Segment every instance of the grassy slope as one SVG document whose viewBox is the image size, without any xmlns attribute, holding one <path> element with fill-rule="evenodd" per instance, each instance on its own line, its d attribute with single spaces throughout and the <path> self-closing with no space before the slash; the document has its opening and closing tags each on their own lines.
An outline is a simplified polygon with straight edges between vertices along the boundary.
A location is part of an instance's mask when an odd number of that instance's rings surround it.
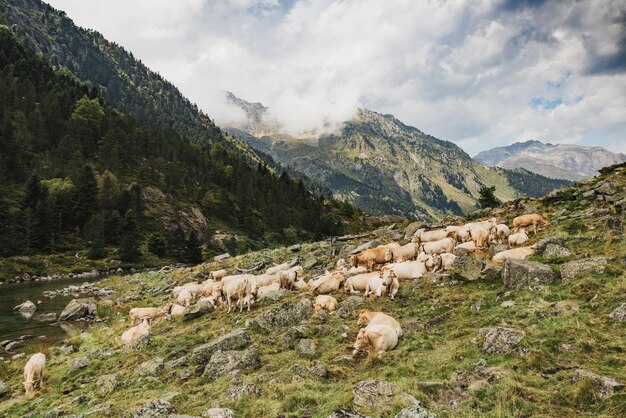
<svg viewBox="0 0 626 418">
<path fill-rule="evenodd" d="M 52 355 L 42 396 L 35 401 L 19 396 L 0 404 L 0 415 L 19 416 L 33 410 L 43 413 L 59 405 L 72 413 L 83 412 L 100 403 L 111 402 L 114 408 L 103 415 L 116 416 L 172 391 L 183 393 L 172 402 L 179 405 L 181 413 L 198 415 L 213 403 L 234 409 L 238 416 L 327 416 L 333 410 L 351 405 L 353 384 L 363 379 L 379 379 L 393 382 L 422 401 L 432 411 L 441 416 L 622 416 L 626 413 L 626 395 L 623 391 L 602 402 L 591 402 L 591 389 L 587 383 L 573 384 L 571 368 L 580 367 L 626 382 L 626 335 L 624 325 L 606 316 L 625 299 L 626 281 L 623 267 L 616 257 L 622 257 L 626 251 L 625 241 L 612 241 L 599 217 L 572 219 L 577 215 L 591 213 L 600 205 L 581 203 L 571 190 L 560 195 L 562 199 L 549 205 L 541 200 L 527 200 L 526 205 L 535 205 L 553 222 L 550 229 L 530 238 L 533 242 L 546 235 L 565 235 L 568 248 L 578 257 L 600 255 L 611 257 L 607 272 L 583 277 L 570 284 L 557 283 L 537 292 L 517 291 L 506 294 L 502 283 L 481 281 L 452 283 L 427 277 L 415 283 L 403 282 L 397 300 L 367 300 L 367 308 L 383 310 L 400 320 L 405 332 L 398 347 L 378 362 L 358 358 L 354 361 L 332 362 L 338 356 L 347 355 L 358 329 L 355 319 L 345 320 L 333 315 L 326 320 L 314 317 L 307 324 L 309 337 L 318 343 L 319 358 L 329 368 L 330 376 L 325 379 L 307 376 L 293 378 L 289 368 L 293 363 L 309 364 L 308 360 L 299 359 L 294 350 L 284 348 L 278 341 L 279 332 L 267 334 L 252 332 L 253 341 L 260 346 L 262 369 L 244 373 L 244 383 L 257 383 L 265 393 L 261 397 L 232 402 L 223 399 L 224 391 L 232 385 L 227 375 L 209 384 L 196 375 L 184 382 L 178 380 L 179 369 L 167 370 L 153 382 L 139 377 L 135 371 L 135 366 L 155 356 L 161 356 L 168 360 L 189 352 L 194 346 L 239 327 L 271 306 L 312 295 L 291 293 L 280 302 L 261 302 L 249 313 L 227 315 L 222 310 L 190 322 L 174 321 L 160 323 L 153 328 L 154 343 L 149 349 L 128 353 L 119 350 L 118 336 L 129 326 L 126 314 L 130 307 L 164 304 L 167 296 L 149 291 L 191 276 L 192 272 L 150 273 L 138 275 L 132 279 L 114 277 L 101 284 L 113 285 L 121 294 L 142 294 L 142 299 L 102 313 L 113 317 L 107 324 L 96 325 L 88 336 L 72 338 L 72 343 L 80 350 L 69 356 Z M 482 352 L 476 329 L 487 326 L 509 326 L 525 330 L 526 334 L 519 347 L 530 350 L 524 357 L 517 354 L 489 356 Z M 283 261 L 294 256 L 284 248 L 262 253 L 258 252 L 228 260 L 227 267 L 246 266 L 262 258 Z M 8 379 L 13 389 L 17 390 L 24 360 L 8 365 L 0 362 L 0 379 Z M 118 372 L 119 387 L 111 394 L 103 395 L 94 384 L 98 375 Z M 328 243 L 304 244 L 302 251 L 304 257 L 314 256 L 323 264 L 330 263 Z M 67 374 L 72 359 L 89 355 L 93 362 L 83 371 Z M 476 373 L 474 363 L 483 358 L 487 363 L 485 371 Z M 90 400 L 83 406 L 71 400 L 81 393 Z M 421 381 L 445 382 L 441 387 L 425 387 Z M 505 300 L 515 300 L 515 305 L 509 309 L 499 306 Z M 504 211 L 508 223 L 519 211 Z M 478 312 L 471 305 L 484 298 L 484 304 Z M 347 296 L 341 291 L 335 295 L 340 302 Z M 623 188 L 626 178 L 622 172 L 620 179 Z M 585 190 L 593 183 L 575 187 Z M 195 270 L 216 267 L 208 264 Z M 555 269 L 566 259 L 552 264 Z M 346 326 L 348 338 L 341 338 Z M 271 378 L 284 377 L 271 384 Z M 112 349 L 110 356 L 101 355 Z"/>
</svg>

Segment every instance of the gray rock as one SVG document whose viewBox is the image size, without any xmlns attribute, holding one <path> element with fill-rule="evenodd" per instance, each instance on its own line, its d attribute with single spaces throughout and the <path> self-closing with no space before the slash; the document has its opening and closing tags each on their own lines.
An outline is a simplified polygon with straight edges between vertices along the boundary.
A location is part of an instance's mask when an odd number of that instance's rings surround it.
<svg viewBox="0 0 626 418">
<path fill-rule="evenodd" d="M 69 372 L 74 372 L 85 368 L 90 365 L 90 360 L 86 357 L 82 357 L 74 359 L 73 359 L 71 363 L 69 368 Z"/>
<path fill-rule="evenodd" d="M 225 253 L 214 257 L 213 260 L 217 262 L 219 262 L 227 259 L 232 257 L 229 253 Z"/>
<path fill-rule="evenodd" d="M 505 287 L 509 288 L 518 289 L 539 285 L 548 285 L 556 281 L 557 275 L 549 266 L 541 263 L 524 260 L 506 259 L 503 266 L 501 275 L 504 282 Z"/>
<path fill-rule="evenodd" d="M 479 279 L 481 277 L 481 273 L 485 265 L 485 264 L 468 252 L 459 252 L 452 265 L 454 273 L 466 279 L 471 281 Z"/>
<path fill-rule="evenodd" d="M 495 281 L 500 279 L 501 277 L 501 269 L 491 265 L 485 265 L 485 266 L 480 273 L 480 279 L 488 281 Z"/>
<path fill-rule="evenodd" d="M 246 328 L 240 328 L 232 331 L 213 340 L 208 343 L 197 346 L 192 352 L 190 358 L 191 364 L 206 364 L 214 353 L 219 350 L 224 351 L 235 350 L 239 350 L 243 349 L 249 345 L 251 341 L 251 338 Z"/>
<path fill-rule="evenodd" d="M 13 310 L 20 313 L 21 314 L 27 316 L 32 316 L 37 309 L 36 305 L 32 302 L 28 300 L 23 303 L 14 307 Z"/>
<path fill-rule="evenodd" d="M 605 399 L 613 395 L 615 391 L 623 389 L 624 385 L 614 379 L 600 375 L 590 371 L 582 369 L 577 369 L 574 373 L 572 379 L 574 383 L 584 380 L 589 380 L 594 386 L 595 391 L 593 397 L 597 400 Z"/>
<path fill-rule="evenodd" d="M 144 405 L 133 413 L 132 418 L 168 418 L 177 413 L 178 409 L 175 405 L 163 400 L 157 400 Z"/>
<path fill-rule="evenodd" d="M 308 331 L 307 327 L 303 325 L 296 326 L 290 327 L 287 331 L 280 335 L 279 339 L 281 344 L 289 348 L 292 348 L 297 340 L 304 337 Z"/>
<path fill-rule="evenodd" d="M 605 225 L 606 229 L 610 231 L 614 234 L 619 235 L 623 234 L 624 230 L 624 225 L 622 221 L 619 217 L 612 216 L 608 216 L 606 220 Z"/>
<path fill-rule="evenodd" d="M 597 184 L 594 190 L 596 194 L 607 195 L 611 195 L 615 194 L 617 190 L 615 184 L 611 181 L 607 179 L 597 183 Z"/>
<path fill-rule="evenodd" d="M 296 303 L 292 302 L 288 302 L 278 307 L 272 309 L 258 316 L 250 321 L 250 327 L 267 331 L 271 331 L 277 329 L 281 329 L 298 324 L 303 320 L 308 319 L 313 312 L 311 300 L 303 299 Z"/>
<path fill-rule="evenodd" d="M 0 399 L 10 394 L 10 387 L 8 383 L 2 380 L 0 380 Z"/>
<path fill-rule="evenodd" d="M 155 357 L 137 366 L 136 370 L 139 375 L 144 376 L 150 376 L 155 377 L 161 374 L 165 370 L 163 358 L 159 357 Z"/>
<path fill-rule="evenodd" d="M 340 409 L 336 411 L 334 411 L 330 416 L 329 414 L 328 418 L 368 418 L 368 417 L 346 409 Z"/>
<path fill-rule="evenodd" d="M 564 247 L 559 245 L 550 243 L 546 247 L 543 253 L 543 257 L 550 259 L 564 258 L 572 255 L 571 251 Z"/>
<path fill-rule="evenodd" d="M 183 314 L 183 319 L 187 321 L 187 320 L 191 320 L 202 316 L 213 311 L 214 311 L 215 307 L 208 301 L 200 301 L 186 308 Z"/>
<path fill-rule="evenodd" d="M 117 374 L 106 374 L 98 377 L 95 385 L 99 387 L 101 394 L 107 394 L 112 392 L 116 389 L 117 385 Z"/>
<path fill-rule="evenodd" d="M 525 336 L 525 331 L 502 327 L 490 327 L 488 328 L 482 328 L 478 330 L 478 334 L 484 334 L 483 349 L 484 352 L 491 355 L 506 354 L 512 351 Z"/>
<path fill-rule="evenodd" d="M 301 245 L 297 244 L 296 244 L 289 247 L 288 250 L 292 252 L 297 252 L 301 251 Z"/>
<path fill-rule="evenodd" d="M 297 354 L 301 357 L 314 357 L 316 354 L 317 346 L 313 340 L 309 339 L 301 339 L 298 344 L 296 348 Z"/>
<path fill-rule="evenodd" d="M 144 334 L 124 347 L 124 350 L 127 351 L 140 350 L 149 346 L 152 340 L 151 336 L 147 334 Z"/>
<path fill-rule="evenodd" d="M 167 361 L 165 364 L 165 369 L 169 370 L 185 366 L 187 366 L 189 362 L 189 358 L 186 354 L 182 356 L 172 360 Z"/>
<path fill-rule="evenodd" d="M 419 404 L 413 405 L 402 410 L 397 414 L 396 413 L 395 418 L 436 418 L 436 415 L 432 413 L 423 407 Z"/>
<path fill-rule="evenodd" d="M 229 351 L 218 351 L 214 353 L 205 368 L 203 375 L 204 378 L 208 380 L 215 380 L 221 376 L 237 370 L 256 369 L 260 366 L 260 357 L 256 348 L 251 346 L 248 350 L 238 351 L 233 350 Z"/>
<path fill-rule="evenodd" d="M 57 317 L 56 313 L 45 313 L 47 314 L 43 314 L 35 315 L 33 319 L 38 321 L 45 322 L 51 322 L 56 321 Z"/>
<path fill-rule="evenodd" d="M 204 412 L 203 412 L 201 416 L 207 418 L 235 418 L 235 414 L 232 410 L 225 408 L 211 408 Z"/>
<path fill-rule="evenodd" d="M 75 350 L 73 346 L 71 345 L 64 345 L 60 347 L 59 347 L 58 351 L 60 355 L 69 355 L 73 353 L 74 353 Z"/>
<path fill-rule="evenodd" d="M 312 364 L 312 365 L 307 368 L 307 371 L 311 374 L 318 377 L 324 378 L 328 377 L 328 371 L 326 367 L 322 362 L 318 360 L 314 360 Z"/>
<path fill-rule="evenodd" d="M 340 303 L 340 307 L 337 310 L 337 315 L 343 319 L 347 319 L 353 317 L 357 312 L 365 303 L 365 299 L 360 296 L 350 296 Z"/>
<path fill-rule="evenodd" d="M 159 398 L 164 401 L 169 402 L 173 401 L 173 400 L 181 398 L 182 396 L 181 392 L 173 391 L 172 392 L 168 392 L 164 394 Z"/>
<path fill-rule="evenodd" d="M 535 246 L 535 254 L 539 255 L 543 255 L 546 248 L 550 244 L 562 246 L 566 245 L 565 244 L 565 237 L 550 236 L 540 239 Z"/>
<path fill-rule="evenodd" d="M 492 257 L 496 254 L 498 253 L 509 249 L 509 246 L 506 244 L 497 244 L 495 245 L 490 245 L 489 248 L 489 253 L 490 257 Z"/>
<path fill-rule="evenodd" d="M 88 319 L 94 319 L 97 313 L 97 304 L 95 298 L 85 298 L 83 299 L 75 299 L 71 300 L 59 316 L 59 321 L 68 321 L 81 319 L 85 318 Z"/>
<path fill-rule="evenodd" d="M 4 348 L 6 352 L 9 352 L 15 349 L 20 348 L 24 345 L 21 342 L 17 341 L 12 341 L 7 344 L 6 344 Z"/>
<path fill-rule="evenodd" d="M 607 258 L 603 257 L 598 257 L 594 258 L 590 258 L 572 261 L 562 264 L 560 270 L 563 283 L 568 283 L 573 280 L 592 273 L 596 273 L 601 274 L 606 270 Z"/>
<path fill-rule="evenodd" d="M 261 388 L 254 384 L 244 384 L 229 388 L 226 392 L 224 396 L 225 399 L 231 401 L 238 401 L 243 398 L 252 397 L 258 397 L 263 395 L 263 392 Z"/>
<path fill-rule="evenodd" d="M 379 242 L 375 240 L 372 240 L 361 245 L 351 251 L 351 254 L 356 254 L 366 250 L 369 249 L 377 247 L 379 244 Z"/>
<path fill-rule="evenodd" d="M 390 410 L 394 405 L 400 396 L 399 388 L 395 385 L 386 381 L 374 380 L 368 380 L 364 381 L 359 381 L 355 386 L 353 390 L 353 409 L 358 412 L 376 410 Z"/>
<path fill-rule="evenodd" d="M 266 294 L 259 298 L 259 300 L 268 300 L 274 302 L 278 301 L 282 299 L 287 295 L 288 291 L 285 289 L 279 289 L 277 290 L 268 292 Z"/>
<path fill-rule="evenodd" d="M 12 356 L 11 358 L 13 361 L 21 359 L 26 357 L 26 353 L 22 353 L 24 352 L 20 353 L 19 353 Z"/>
<path fill-rule="evenodd" d="M 626 321 L 626 302 L 624 302 L 610 313 L 609 315 L 610 317 L 619 321 Z"/>
<path fill-rule="evenodd" d="M 421 222 L 412 222 L 405 228 L 404 233 L 404 241 L 408 241 L 410 242 L 412 238 L 415 233 L 423 223 Z"/>
</svg>

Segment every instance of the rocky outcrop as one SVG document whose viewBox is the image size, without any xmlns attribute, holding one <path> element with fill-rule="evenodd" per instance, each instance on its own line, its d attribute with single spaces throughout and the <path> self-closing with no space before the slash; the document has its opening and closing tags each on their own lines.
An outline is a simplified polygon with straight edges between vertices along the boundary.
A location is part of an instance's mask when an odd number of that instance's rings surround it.
<svg viewBox="0 0 626 418">
<path fill-rule="evenodd" d="M 215 310 L 214 305 L 207 300 L 203 300 L 196 303 L 186 308 L 183 314 L 183 319 L 187 321 L 200 317 Z"/>
<path fill-rule="evenodd" d="M 336 411 L 335 411 L 326 418 L 369 418 L 365 416 L 357 413 L 353 411 L 345 409 L 340 409 Z"/>
<path fill-rule="evenodd" d="M 518 289 L 541 285 L 548 285 L 554 282 L 558 276 L 549 266 L 541 263 L 524 260 L 506 259 L 503 266 L 501 274 L 506 288 Z"/>
<path fill-rule="evenodd" d="M 467 251 L 461 251 L 454 253 L 457 255 L 452 265 L 452 268 L 455 274 L 467 280 L 473 281 L 479 279 L 482 271 L 485 266 L 485 264 L 479 260 L 477 258 Z"/>
<path fill-rule="evenodd" d="M 163 358 L 159 357 L 154 358 L 149 360 L 145 362 L 138 365 L 136 369 L 137 373 L 141 376 L 146 376 L 155 377 L 161 374 L 165 369 L 164 362 Z"/>
<path fill-rule="evenodd" d="M 10 387 L 8 383 L 2 380 L 0 380 L 0 399 L 10 394 Z"/>
<path fill-rule="evenodd" d="M 355 316 L 358 311 L 365 303 L 365 298 L 358 296 L 349 296 L 344 300 L 340 303 L 340 307 L 337 311 L 337 315 L 344 319 L 346 319 Z"/>
<path fill-rule="evenodd" d="M 210 342 L 196 347 L 192 352 L 190 358 L 190 362 L 193 364 L 206 364 L 210 359 L 213 354 L 217 351 L 223 351 L 240 350 L 250 345 L 251 339 L 247 329 L 243 328 L 238 328 Z"/>
<path fill-rule="evenodd" d="M 436 418 L 436 415 L 432 413 L 420 405 L 418 403 L 417 405 L 413 405 L 402 410 L 397 414 L 396 414 L 395 418 Z"/>
<path fill-rule="evenodd" d="M 299 357 L 314 357 L 316 354 L 317 346 L 313 340 L 309 339 L 301 339 L 296 347 L 296 351 Z"/>
<path fill-rule="evenodd" d="M 489 328 L 481 328 L 477 333 L 484 335 L 483 345 L 482 347 L 484 352 L 490 355 L 506 354 L 512 351 L 525 336 L 525 331 L 502 327 L 491 327 Z"/>
<path fill-rule="evenodd" d="M 565 238 L 556 236 L 548 236 L 550 237 L 545 237 L 541 239 L 536 243 L 535 248 L 535 255 L 543 255 L 546 248 L 549 244 L 564 246 L 565 244 Z"/>
<path fill-rule="evenodd" d="M 85 298 L 83 299 L 75 299 L 71 300 L 59 316 L 59 321 L 68 321 L 84 319 L 95 319 L 97 312 L 97 304 L 95 298 Z"/>
<path fill-rule="evenodd" d="M 418 401 L 413 397 L 401 391 L 399 387 L 394 384 L 385 381 L 375 380 L 365 380 L 357 383 L 353 389 L 353 409 L 358 412 L 366 412 L 375 411 L 379 413 L 383 412 L 387 412 L 392 409 L 395 405 L 405 406 L 418 404 Z"/>
<path fill-rule="evenodd" d="M 612 311 L 609 315 L 612 318 L 619 321 L 626 321 L 626 301 Z"/>
<path fill-rule="evenodd" d="M 263 395 L 262 389 L 258 386 L 254 384 L 244 384 L 229 388 L 226 392 L 224 396 L 225 399 L 231 401 L 238 401 L 244 398 L 251 397 L 258 397 Z"/>
<path fill-rule="evenodd" d="M 543 253 L 543 257 L 547 259 L 554 259 L 570 257 L 573 254 L 568 249 L 562 246 L 555 244 L 548 244 L 545 249 Z"/>
<path fill-rule="evenodd" d="M 303 299 L 296 303 L 292 302 L 288 302 L 282 305 L 264 313 L 251 320 L 249 326 L 252 328 L 268 331 L 289 327 L 297 324 L 311 316 L 313 312 L 311 300 Z"/>
<path fill-rule="evenodd" d="M 88 367 L 91 362 L 90 361 L 87 357 L 80 357 L 72 360 L 72 361 L 69 368 L 69 372 L 74 372 L 85 368 Z"/>
<path fill-rule="evenodd" d="M 157 400 L 146 404 L 134 412 L 132 416 L 134 418 L 170 418 L 178 412 L 178 408 L 174 405 L 164 400 Z"/>
<path fill-rule="evenodd" d="M 600 375 L 590 371 L 582 369 L 576 369 L 571 380 L 576 383 L 585 380 L 591 382 L 594 387 L 594 398 L 597 400 L 605 399 L 613 395 L 615 391 L 621 390 L 624 388 L 624 384 L 619 382 L 614 379 Z"/>
<path fill-rule="evenodd" d="M 251 369 L 257 369 L 260 365 L 260 359 L 258 351 L 255 347 L 250 347 L 249 349 L 240 351 L 230 350 L 232 351 L 218 351 L 214 353 L 205 368 L 203 375 L 204 378 L 208 380 L 215 380 L 221 376 L 238 370 Z"/>
<path fill-rule="evenodd" d="M 562 264 L 560 270 L 563 283 L 568 283 L 575 279 L 582 277 L 582 276 L 595 273 L 600 274 L 605 271 L 608 260 L 604 257 L 598 257 L 594 258 L 590 258 L 572 261 Z"/>
<path fill-rule="evenodd" d="M 235 418 L 235 414 L 232 410 L 225 408 L 210 408 L 201 414 L 201 417 L 206 418 Z"/>
</svg>

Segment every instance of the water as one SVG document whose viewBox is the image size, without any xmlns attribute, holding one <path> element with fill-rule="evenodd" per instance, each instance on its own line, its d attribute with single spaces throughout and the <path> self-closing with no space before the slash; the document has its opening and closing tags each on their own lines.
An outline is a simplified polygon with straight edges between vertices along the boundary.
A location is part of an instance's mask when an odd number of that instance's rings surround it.
<svg viewBox="0 0 626 418">
<path fill-rule="evenodd" d="M 28 300 L 32 301 L 38 307 L 33 317 L 39 314 L 54 312 L 58 315 L 65 307 L 70 300 L 79 297 L 89 297 L 88 295 L 70 296 L 57 296 L 53 298 L 44 297 L 41 292 L 61 289 L 70 285 L 79 285 L 85 282 L 85 279 L 68 278 L 48 281 L 13 283 L 0 285 L 0 340 L 14 340 L 23 335 L 31 335 L 35 337 L 45 335 L 45 342 L 50 344 L 61 340 L 68 334 L 63 330 L 74 324 L 61 326 L 56 322 L 45 322 L 37 321 L 32 318 L 28 319 L 13 310 L 14 306 L 18 305 Z M 99 279 L 89 280 L 90 283 L 96 283 Z"/>
</svg>

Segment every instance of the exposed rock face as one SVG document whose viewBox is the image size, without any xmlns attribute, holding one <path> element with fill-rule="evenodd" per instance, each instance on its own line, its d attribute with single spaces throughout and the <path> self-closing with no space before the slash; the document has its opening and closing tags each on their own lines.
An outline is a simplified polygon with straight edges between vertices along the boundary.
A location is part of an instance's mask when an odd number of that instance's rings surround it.
<svg viewBox="0 0 626 418">
<path fill-rule="evenodd" d="M 485 265 L 483 269 L 480 274 L 480 279 L 488 281 L 493 281 L 500 280 L 501 278 L 501 269 L 494 266 L 489 265 Z"/>
<path fill-rule="evenodd" d="M 396 414 L 395 418 L 436 418 L 436 415 L 430 412 L 419 404 L 417 405 L 413 405 L 402 410 L 397 414 Z"/>
<path fill-rule="evenodd" d="M 626 321 L 626 302 L 624 302 L 609 314 L 610 317 L 619 321 Z"/>
<path fill-rule="evenodd" d="M 479 279 L 481 277 L 481 273 L 485 265 L 484 263 L 479 260 L 467 251 L 459 252 L 452 265 L 452 268 L 455 273 L 466 279 L 471 281 Z"/>
<path fill-rule="evenodd" d="M 299 325 L 297 326 L 291 327 L 280 336 L 280 342 L 287 347 L 292 348 L 297 340 L 304 337 L 308 331 L 307 327 L 303 325 Z"/>
<path fill-rule="evenodd" d="M 152 359 L 138 365 L 136 369 L 137 373 L 142 376 L 148 376 L 155 377 L 161 374 L 165 370 L 163 357 L 156 357 Z"/>
<path fill-rule="evenodd" d="M 296 303 L 292 302 L 288 302 L 258 316 L 254 319 L 250 321 L 250 327 L 259 328 L 268 331 L 284 328 L 295 325 L 305 319 L 309 318 L 313 312 L 311 300 L 303 299 Z"/>
<path fill-rule="evenodd" d="M 481 328 L 478 332 L 485 335 L 483 343 L 483 351 L 488 354 L 493 355 L 502 354 L 506 354 L 512 351 L 525 336 L 525 331 L 502 327 L 492 327 L 490 328 Z"/>
<path fill-rule="evenodd" d="M 219 350 L 223 351 L 240 350 L 244 348 L 250 344 L 251 339 L 247 329 L 243 328 L 233 330 L 229 333 L 222 336 L 205 344 L 200 345 L 193 350 L 189 361 L 193 364 L 206 364 L 214 353 Z"/>
<path fill-rule="evenodd" d="M 357 254 L 368 249 L 374 248 L 381 244 L 377 240 L 372 240 L 360 245 L 351 251 L 351 254 Z"/>
<path fill-rule="evenodd" d="M 254 346 L 248 349 L 241 351 L 218 351 L 214 353 L 205 368 L 203 375 L 207 380 L 214 380 L 225 374 L 238 370 L 251 369 L 257 369 L 260 365 L 260 358 L 257 350 Z"/>
<path fill-rule="evenodd" d="M 97 311 L 97 304 L 95 298 L 86 298 L 82 299 L 75 299 L 71 300 L 59 316 L 59 321 L 68 321 L 82 319 L 94 319 L 96 315 Z"/>
<path fill-rule="evenodd" d="M 623 389 L 624 385 L 614 379 L 600 375 L 590 371 L 582 369 L 576 369 L 572 377 L 573 382 L 579 382 L 585 379 L 590 381 L 595 387 L 594 398 L 597 400 L 605 399 L 613 395 L 615 391 Z"/>
<path fill-rule="evenodd" d="M 163 400 L 156 400 L 145 405 L 140 408 L 133 413 L 133 418 L 170 418 L 172 415 L 177 413 L 178 409 L 175 405 Z"/>
<path fill-rule="evenodd" d="M 548 285 L 554 282 L 557 277 L 556 273 L 548 266 L 544 264 L 525 260 L 506 259 L 501 272 L 505 287 L 509 288 L 518 289 L 539 285 Z"/>
<path fill-rule="evenodd" d="M 262 396 L 263 392 L 261 388 L 254 384 L 245 384 L 232 387 L 227 390 L 224 396 L 226 400 L 233 401 L 237 401 L 243 398 L 250 397 L 257 397 Z"/>
<path fill-rule="evenodd" d="M 607 264 L 607 259 L 603 257 L 598 257 L 594 258 L 591 258 L 567 262 L 561 265 L 561 275 L 563 283 L 568 283 L 575 279 L 579 278 L 582 276 L 594 273 L 600 274 L 604 272 Z"/>
<path fill-rule="evenodd" d="M 37 309 L 36 305 L 28 299 L 27 301 L 21 304 L 14 307 L 13 310 L 20 313 L 21 314 L 28 317 L 32 316 Z"/>
</svg>

